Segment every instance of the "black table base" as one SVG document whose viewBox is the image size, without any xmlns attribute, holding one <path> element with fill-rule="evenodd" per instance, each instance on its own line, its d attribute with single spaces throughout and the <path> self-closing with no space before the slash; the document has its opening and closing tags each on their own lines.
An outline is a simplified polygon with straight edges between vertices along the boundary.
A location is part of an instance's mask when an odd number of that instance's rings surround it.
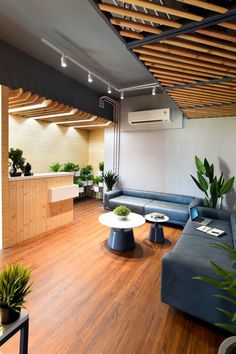
<svg viewBox="0 0 236 354">
<path fill-rule="evenodd" d="M 149 235 L 149 239 L 151 242 L 158 243 L 163 243 L 165 240 L 164 236 L 163 229 L 162 225 L 161 225 L 157 223 L 153 223 L 151 226 Z"/>
<path fill-rule="evenodd" d="M 122 251 L 133 250 L 135 247 L 135 242 L 133 233 L 133 229 L 120 229 L 112 228 L 108 239 L 108 245 L 110 249 L 117 251 Z"/>
</svg>

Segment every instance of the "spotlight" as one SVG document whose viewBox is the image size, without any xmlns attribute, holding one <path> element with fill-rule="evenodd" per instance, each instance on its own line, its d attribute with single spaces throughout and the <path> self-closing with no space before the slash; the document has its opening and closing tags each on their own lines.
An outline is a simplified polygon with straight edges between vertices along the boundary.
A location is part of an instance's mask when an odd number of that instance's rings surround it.
<svg viewBox="0 0 236 354">
<path fill-rule="evenodd" d="M 124 98 L 124 91 L 121 91 L 120 95 L 120 99 L 123 100 Z"/>
<path fill-rule="evenodd" d="M 92 83 L 93 81 L 92 75 L 90 71 L 88 74 L 88 82 Z"/>
<path fill-rule="evenodd" d="M 156 87 L 155 85 L 152 89 L 152 95 L 156 95 Z"/>
<path fill-rule="evenodd" d="M 111 94 L 112 92 L 111 86 L 109 85 L 108 84 L 107 90 L 108 94 Z"/>
<path fill-rule="evenodd" d="M 64 53 L 63 53 L 61 57 L 61 66 L 63 67 L 67 67 L 66 57 Z"/>
</svg>

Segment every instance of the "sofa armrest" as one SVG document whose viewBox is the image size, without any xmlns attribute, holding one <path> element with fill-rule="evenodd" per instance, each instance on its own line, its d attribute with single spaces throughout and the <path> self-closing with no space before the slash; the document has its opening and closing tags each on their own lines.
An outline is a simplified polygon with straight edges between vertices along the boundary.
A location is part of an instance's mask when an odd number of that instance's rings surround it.
<svg viewBox="0 0 236 354">
<path fill-rule="evenodd" d="M 200 198 L 194 198 L 189 205 L 189 211 L 190 213 L 190 208 L 197 206 L 199 206 L 203 205 L 203 200 Z"/>
<path fill-rule="evenodd" d="M 120 189 L 116 190 L 109 191 L 104 193 L 104 207 L 105 209 L 109 209 L 109 200 L 118 196 L 122 194 L 122 190 Z"/>
</svg>

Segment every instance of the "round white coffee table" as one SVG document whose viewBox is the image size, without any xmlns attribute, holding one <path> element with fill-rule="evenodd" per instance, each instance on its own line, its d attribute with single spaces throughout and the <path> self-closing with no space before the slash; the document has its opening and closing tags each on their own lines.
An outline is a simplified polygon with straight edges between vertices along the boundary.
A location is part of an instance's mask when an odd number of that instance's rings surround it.
<svg viewBox="0 0 236 354">
<path fill-rule="evenodd" d="M 109 212 L 103 214 L 99 216 L 99 222 L 104 225 L 110 227 L 111 229 L 108 240 L 108 246 L 112 249 L 118 251 L 122 251 L 131 250 L 135 248 L 135 242 L 133 232 L 133 228 L 143 225 L 145 222 L 145 218 L 138 214 L 134 213 L 130 213 L 126 220 L 120 220 L 115 216 L 113 212 Z"/>
<path fill-rule="evenodd" d="M 165 240 L 163 230 L 161 223 L 167 222 L 169 219 L 170 218 L 166 215 L 158 213 L 151 213 L 144 216 L 147 221 L 153 222 L 152 223 L 149 235 L 149 240 L 155 243 L 163 243 Z"/>
</svg>

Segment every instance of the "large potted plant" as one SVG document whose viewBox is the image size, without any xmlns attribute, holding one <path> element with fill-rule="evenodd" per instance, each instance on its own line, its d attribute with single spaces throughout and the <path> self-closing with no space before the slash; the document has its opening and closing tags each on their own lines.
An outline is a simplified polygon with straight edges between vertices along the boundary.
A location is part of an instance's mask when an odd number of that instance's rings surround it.
<svg viewBox="0 0 236 354">
<path fill-rule="evenodd" d="M 9 159 L 12 161 L 9 163 L 11 167 L 10 172 L 10 176 L 13 177 L 17 177 L 21 176 L 22 172 L 24 172 L 25 166 L 24 167 L 25 161 L 26 160 L 23 156 L 23 151 L 19 149 L 10 148 L 9 155 Z"/>
<path fill-rule="evenodd" d="M 192 178 L 200 190 L 205 193 L 204 206 L 211 208 L 216 208 L 218 204 L 219 198 L 222 202 L 222 196 L 228 193 L 232 190 L 234 182 L 234 176 L 227 180 L 224 180 L 223 171 L 218 179 L 215 175 L 214 170 L 214 166 L 212 163 L 211 166 L 206 158 L 205 158 L 203 163 L 199 157 L 195 156 L 195 163 L 197 170 L 197 178 L 191 175 Z"/>
<path fill-rule="evenodd" d="M 217 289 L 221 289 L 226 294 L 218 294 L 214 295 L 214 296 L 222 299 L 234 305 L 235 311 L 231 312 L 223 308 L 217 308 L 217 310 L 223 313 L 228 320 L 224 323 L 215 323 L 215 325 L 224 329 L 228 330 L 232 332 L 236 332 L 236 271 L 234 270 L 236 262 L 236 249 L 226 244 L 212 244 L 211 246 L 219 249 L 231 255 L 232 259 L 232 263 L 229 268 L 224 269 L 211 260 L 210 263 L 214 269 L 215 273 L 218 277 L 218 279 L 211 277 L 201 276 L 197 276 L 192 279 L 204 281 L 212 285 Z M 232 336 L 225 339 L 220 346 L 218 354 L 236 354 L 236 336 Z"/>
<path fill-rule="evenodd" d="M 107 191 L 111 191 L 113 187 L 118 180 L 119 179 L 119 175 L 114 172 L 110 170 L 106 172 L 101 173 L 105 184 L 107 188 Z"/>
<path fill-rule="evenodd" d="M 31 291 L 32 284 L 29 284 L 29 280 L 31 275 L 31 268 L 27 266 L 21 265 L 16 263 L 12 265 L 6 265 L 0 275 L 0 302 L 1 324 L 9 324 L 15 321 L 19 318 L 21 310 L 25 303 L 25 298 Z"/>
</svg>

